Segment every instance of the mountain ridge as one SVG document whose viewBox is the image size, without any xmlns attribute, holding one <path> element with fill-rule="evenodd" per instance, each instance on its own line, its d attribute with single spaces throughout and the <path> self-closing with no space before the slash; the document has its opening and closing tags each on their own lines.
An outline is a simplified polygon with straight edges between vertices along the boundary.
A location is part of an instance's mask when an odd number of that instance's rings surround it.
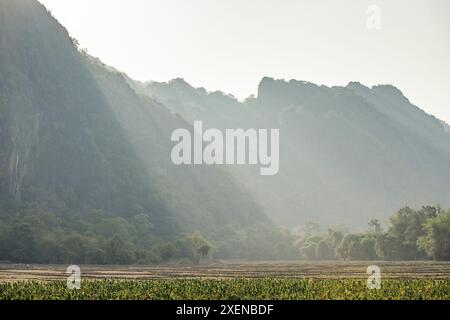
<svg viewBox="0 0 450 320">
<path fill-rule="evenodd" d="M 196 89 L 189 85 L 182 86 L 189 92 L 177 91 L 171 94 L 172 82 L 155 84 L 151 82 L 133 85 L 137 91 L 157 99 L 189 121 L 203 120 L 206 127 L 225 128 L 281 128 L 282 138 L 281 157 L 281 177 L 275 177 L 269 184 L 252 175 L 248 176 L 249 171 L 236 170 L 236 176 L 249 178 L 248 187 L 253 189 L 255 198 L 265 203 L 265 211 L 273 220 L 283 224 L 301 224 L 308 220 L 322 222 L 328 218 L 337 223 L 342 220 L 351 225 L 358 219 L 361 226 L 372 217 L 384 217 L 379 212 L 393 212 L 396 208 L 406 204 L 437 203 L 449 206 L 450 192 L 449 180 L 450 137 L 439 120 L 410 103 L 400 90 L 391 85 L 380 85 L 369 88 L 353 81 L 345 87 L 333 87 L 321 86 L 305 81 L 291 80 L 287 81 L 264 77 L 258 87 L 258 95 L 243 102 L 234 99 L 231 95 L 210 93 L 204 88 Z M 331 207 L 322 204 L 316 205 L 323 198 L 333 199 Z M 300 178 L 306 176 L 306 183 L 292 183 L 290 177 Z M 335 155 L 336 166 L 331 165 L 326 159 Z M 306 185 L 321 186 L 314 192 L 307 189 Z M 352 203 L 352 198 L 357 195 L 365 200 Z M 304 154 L 291 148 L 295 145 L 299 149 L 304 148 Z M 352 212 L 348 217 L 342 216 L 342 211 Z M 370 176 L 370 180 L 365 184 L 361 178 Z M 339 180 L 339 186 L 329 180 L 330 178 Z M 369 203 L 369 209 L 363 209 L 363 202 Z M 264 191 L 275 190 L 276 196 Z M 303 164 L 295 169 L 295 162 Z M 320 187 L 326 195 L 320 196 Z M 283 207 L 289 212 L 282 215 Z M 351 140 L 358 141 L 356 146 L 352 144 Z M 295 203 L 294 207 L 289 206 L 290 201 Z M 283 166 L 289 174 L 283 173 Z M 164 92 L 159 91 L 164 86 Z"/>
</svg>

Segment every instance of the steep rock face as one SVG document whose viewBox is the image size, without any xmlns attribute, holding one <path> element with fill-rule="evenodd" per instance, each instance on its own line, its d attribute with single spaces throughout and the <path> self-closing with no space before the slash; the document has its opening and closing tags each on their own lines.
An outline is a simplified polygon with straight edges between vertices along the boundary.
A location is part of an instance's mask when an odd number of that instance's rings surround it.
<svg viewBox="0 0 450 320">
<path fill-rule="evenodd" d="M 179 128 L 193 129 L 186 121 L 172 114 L 166 107 L 151 99 L 137 94 L 128 84 L 126 76 L 78 50 L 64 28 L 35 0 L 0 0 L 0 167 L 0 188 L 2 197 L 25 203 L 34 203 L 58 212 L 84 212 L 90 209 L 100 209 L 128 218 L 143 212 L 151 216 L 154 232 L 167 238 L 198 230 L 213 239 L 225 239 L 230 228 L 245 228 L 258 222 L 269 223 L 267 218 L 245 190 L 227 172 L 215 167 L 177 167 L 171 162 L 170 153 L 173 144 L 170 139 L 173 130 Z"/>
<path fill-rule="evenodd" d="M 6 149 L 2 162 L 2 187 L 11 196 L 17 199 L 56 202 L 64 206 L 96 207 L 126 213 L 132 202 L 118 204 L 117 200 L 121 191 L 115 187 L 120 183 L 132 193 L 143 198 L 146 192 L 140 173 L 140 165 L 116 120 L 109 110 L 108 105 L 65 30 L 53 19 L 49 19 L 45 8 L 34 1 L 23 0 L 17 1 L 1 0 L 0 61 L 1 96 L 2 118 L 2 146 Z M 134 167 L 125 174 L 120 169 L 128 165 Z"/>
</svg>

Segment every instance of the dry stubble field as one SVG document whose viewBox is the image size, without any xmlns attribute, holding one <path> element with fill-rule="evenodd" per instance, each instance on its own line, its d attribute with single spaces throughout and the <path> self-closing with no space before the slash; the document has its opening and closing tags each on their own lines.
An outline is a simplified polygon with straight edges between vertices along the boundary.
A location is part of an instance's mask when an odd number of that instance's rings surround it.
<svg viewBox="0 0 450 320">
<path fill-rule="evenodd" d="M 390 299 L 400 300 L 421 299 L 435 299 L 446 300 L 450 299 L 450 263 L 446 262 L 256 262 L 249 263 L 221 262 L 194 266 L 173 265 L 157 266 L 81 266 L 82 289 L 78 290 L 68 290 L 66 286 L 66 266 L 31 265 L 28 271 L 24 265 L 0 265 L 0 300 L 23 299 L 103 299 L 148 299 L 159 300 L 202 299 L 254 300 L 289 299 L 301 300 L 322 299 Z M 368 290 L 366 285 L 368 276 L 366 270 L 369 265 L 377 265 L 381 268 L 382 286 L 380 290 Z"/>
</svg>

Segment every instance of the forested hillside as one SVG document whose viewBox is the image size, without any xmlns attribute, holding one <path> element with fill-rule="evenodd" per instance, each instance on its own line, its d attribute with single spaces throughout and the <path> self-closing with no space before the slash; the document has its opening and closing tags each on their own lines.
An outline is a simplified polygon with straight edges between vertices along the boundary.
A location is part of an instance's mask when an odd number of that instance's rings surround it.
<svg viewBox="0 0 450 320">
<path fill-rule="evenodd" d="M 332 87 L 320 86 L 304 81 L 277 80 L 266 77 L 259 84 L 257 96 L 240 102 L 232 96 L 219 92 L 209 92 L 203 88 L 196 89 L 183 80 L 178 79 L 165 83 L 149 82 L 145 84 L 131 81 L 136 90 L 163 103 L 190 121 L 202 119 L 207 127 L 228 128 L 280 128 L 280 173 L 273 177 L 262 177 L 251 167 L 230 168 L 230 172 L 251 190 L 253 196 L 263 207 L 268 216 L 281 225 L 299 226 L 307 221 L 329 226 L 343 224 L 354 227 L 362 227 L 370 218 L 377 217 L 386 223 L 389 215 L 404 205 L 418 207 L 429 203 L 450 206 L 450 136 L 447 125 L 413 105 L 396 87 L 385 85 L 369 88 L 357 83 L 351 83 L 346 87 Z"/>
<path fill-rule="evenodd" d="M 173 247 L 172 242 L 199 231 L 213 241 L 218 251 L 226 255 L 235 253 L 237 247 L 246 252 L 246 244 L 240 239 L 225 244 L 224 239 L 234 239 L 236 232 L 243 232 L 258 225 L 266 225 L 270 229 L 270 223 L 250 196 L 220 168 L 178 168 L 170 161 L 171 133 L 175 128 L 190 128 L 189 124 L 155 101 L 138 95 L 127 84 L 123 75 L 77 49 L 76 42 L 42 5 L 32 0 L 0 0 L 0 141 L 2 146 L 0 156 L 0 186 L 2 202 L 0 234 L 4 237 L 4 253 L 0 260 L 40 260 L 48 262 L 68 259 L 67 254 L 71 246 L 78 247 L 78 260 L 92 261 L 85 257 L 82 248 L 95 248 L 108 258 L 98 260 L 115 262 L 114 252 L 108 254 L 108 244 L 127 252 L 125 260 L 131 262 L 137 260 L 135 251 L 139 249 L 154 260 L 153 251 L 166 250 L 168 256 L 190 256 Z M 48 254 L 37 253 L 47 245 Z"/>
</svg>

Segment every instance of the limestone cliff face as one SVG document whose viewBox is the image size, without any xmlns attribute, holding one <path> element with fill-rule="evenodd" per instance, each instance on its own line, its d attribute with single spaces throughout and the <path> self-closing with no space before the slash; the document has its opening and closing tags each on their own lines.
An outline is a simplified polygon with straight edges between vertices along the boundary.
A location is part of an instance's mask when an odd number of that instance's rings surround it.
<svg viewBox="0 0 450 320">
<path fill-rule="evenodd" d="M 19 200 L 21 199 L 21 194 L 23 181 L 31 164 L 32 148 L 38 145 L 38 141 L 36 141 L 37 134 L 39 130 L 39 123 L 38 116 L 36 116 L 36 121 L 26 128 L 20 128 L 19 124 L 15 124 L 10 128 L 11 136 L 10 134 L 12 147 L 9 164 L 9 188 L 8 192 L 14 199 Z"/>
<path fill-rule="evenodd" d="M 18 200 L 22 203 L 34 203 L 58 212 L 82 213 L 92 209 L 101 209 L 127 218 L 143 212 L 150 215 L 155 232 L 166 237 L 184 231 L 201 230 L 207 235 L 217 236 L 219 230 L 231 225 L 248 226 L 257 221 L 267 222 L 267 218 L 243 189 L 222 168 L 208 167 L 195 168 L 177 167 L 170 160 L 171 143 L 170 136 L 175 128 L 190 127 L 186 121 L 174 115 L 163 105 L 136 93 L 127 82 L 125 76 L 77 49 L 67 32 L 36 0 L 0 0 L 0 185 L 1 197 Z"/>
<path fill-rule="evenodd" d="M 84 57 L 74 46 L 66 30 L 35 0 L 0 0 L 0 7 L 0 159 L 0 187 L 3 197 L 26 201 L 37 201 L 61 208 L 87 208 L 92 207 L 124 213 L 130 212 L 133 205 L 148 206 L 151 199 L 139 161 L 118 122 L 110 110 L 107 102 L 86 66 Z M 134 195 L 125 201 L 122 196 L 124 192 Z"/>
<path fill-rule="evenodd" d="M 0 143 L 1 147 L 0 156 L 0 190 L 3 195 L 9 195 L 12 199 L 20 200 L 23 184 L 25 178 L 32 168 L 33 159 L 38 157 L 40 114 L 36 107 L 23 94 L 14 83 L 9 83 L 2 78 L 1 86 L 0 107 L 1 112 L 0 121 Z"/>
</svg>

